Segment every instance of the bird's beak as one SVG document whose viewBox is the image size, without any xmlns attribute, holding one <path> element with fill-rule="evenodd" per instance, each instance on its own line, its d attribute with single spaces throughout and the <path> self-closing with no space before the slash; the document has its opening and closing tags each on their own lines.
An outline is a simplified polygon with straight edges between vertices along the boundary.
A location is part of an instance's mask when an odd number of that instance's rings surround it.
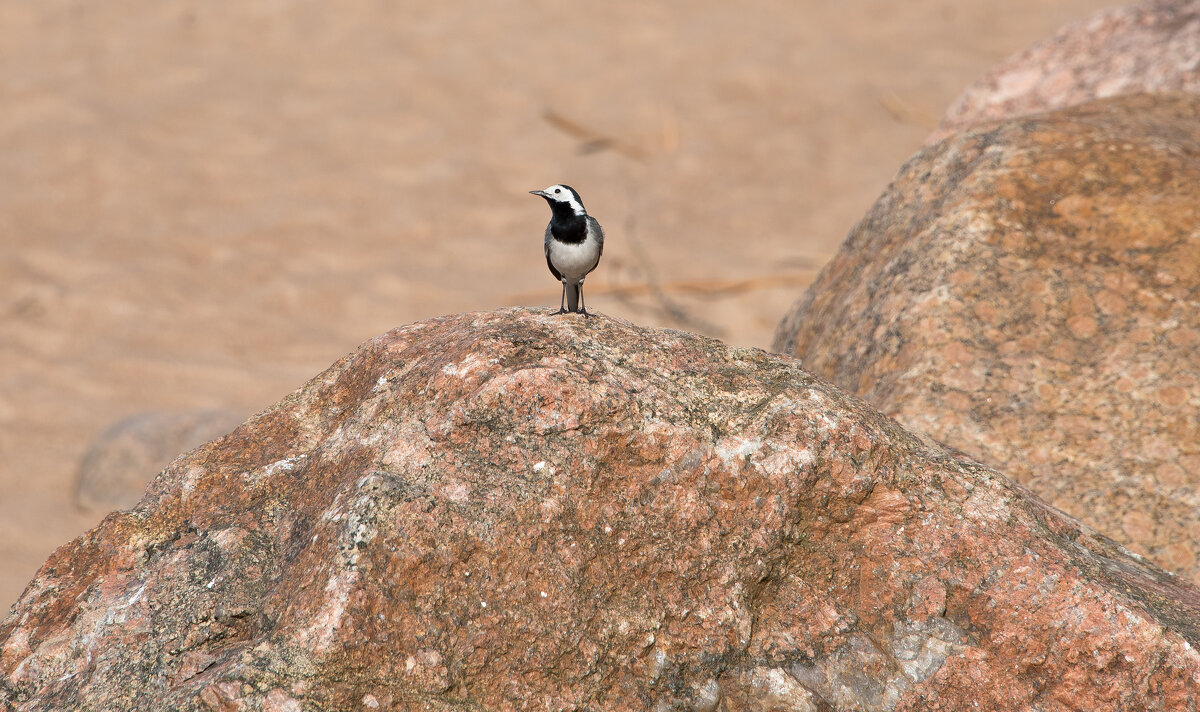
<svg viewBox="0 0 1200 712">
<path fill-rule="evenodd" d="M 532 194 L 537 195 L 543 197 L 548 197 L 544 190 L 534 190 L 532 191 L 528 191 Z"/>
</svg>

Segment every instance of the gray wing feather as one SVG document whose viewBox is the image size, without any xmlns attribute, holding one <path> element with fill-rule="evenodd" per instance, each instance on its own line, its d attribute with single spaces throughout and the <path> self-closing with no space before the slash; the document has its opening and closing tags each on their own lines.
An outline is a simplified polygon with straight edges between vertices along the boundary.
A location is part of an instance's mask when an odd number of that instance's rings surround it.
<svg viewBox="0 0 1200 712">
<path fill-rule="evenodd" d="M 562 281 L 562 275 L 554 266 L 550 258 L 550 249 L 552 237 L 551 229 L 548 224 L 545 234 L 544 243 L 544 250 L 547 263 L 550 271 L 556 280 Z"/>
<path fill-rule="evenodd" d="M 601 226 L 597 220 L 589 215 L 587 219 L 588 232 L 595 238 L 598 244 L 598 248 L 596 263 L 588 270 L 588 274 L 598 266 L 599 260 L 603 253 L 604 239 L 604 232 Z"/>
</svg>

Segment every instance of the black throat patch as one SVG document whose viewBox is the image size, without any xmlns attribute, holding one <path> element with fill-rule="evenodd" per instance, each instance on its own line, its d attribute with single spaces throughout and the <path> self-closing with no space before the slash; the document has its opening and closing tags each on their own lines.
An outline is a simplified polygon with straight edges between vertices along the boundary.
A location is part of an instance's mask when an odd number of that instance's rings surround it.
<svg viewBox="0 0 1200 712">
<path fill-rule="evenodd" d="M 576 215 L 569 204 L 552 201 L 547 201 L 551 203 L 552 217 L 550 224 L 550 228 L 553 238 L 565 243 L 581 243 L 587 238 L 587 223 L 585 215 Z"/>
</svg>

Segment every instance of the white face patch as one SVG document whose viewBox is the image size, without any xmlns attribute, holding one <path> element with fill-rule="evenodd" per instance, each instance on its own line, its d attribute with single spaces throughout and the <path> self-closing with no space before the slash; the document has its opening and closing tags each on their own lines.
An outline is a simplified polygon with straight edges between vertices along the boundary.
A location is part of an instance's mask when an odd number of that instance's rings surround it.
<svg viewBox="0 0 1200 712">
<path fill-rule="evenodd" d="M 560 185 L 553 185 L 543 191 L 554 201 L 569 204 L 576 215 L 584 215 L 585 211 L 581 203 L 575 199 L 574 195 L 570 189 Z"/>
</svg>

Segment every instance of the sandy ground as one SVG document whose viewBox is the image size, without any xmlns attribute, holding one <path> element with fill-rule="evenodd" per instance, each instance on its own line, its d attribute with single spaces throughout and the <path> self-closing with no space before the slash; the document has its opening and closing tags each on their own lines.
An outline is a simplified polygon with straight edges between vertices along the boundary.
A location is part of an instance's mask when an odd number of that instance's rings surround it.
<svg viewBox="0 0 1200 712">
<path fill-rule="evenodd" d="M 146 410 L 225 407 L 248 415 L 281 397 L 362 341 L 393 326 L 439 314 L 520 304 L 556 307 L 560 293 L 540 254 L 547 207 L 525 191 L 563 181 L 575 186 L 609 233 L 605 259 L 585 290 L 591 309 L 643 323 L 704 331 L 740 345 L 766 347 L 778 319 L 963 87 L 992 63 L 1076 18 L 1115 3 L 1090 0 L 753 1 L 744 3 L 398 2 L 74 2 L 0 3 L 0 533 L 0 610 L 14 599 L 52 549 L 96 523 L 102 514 L 75 510 L 69 494 L 83 452 L 100 431 L 119 419 Z"/>
</svg>

